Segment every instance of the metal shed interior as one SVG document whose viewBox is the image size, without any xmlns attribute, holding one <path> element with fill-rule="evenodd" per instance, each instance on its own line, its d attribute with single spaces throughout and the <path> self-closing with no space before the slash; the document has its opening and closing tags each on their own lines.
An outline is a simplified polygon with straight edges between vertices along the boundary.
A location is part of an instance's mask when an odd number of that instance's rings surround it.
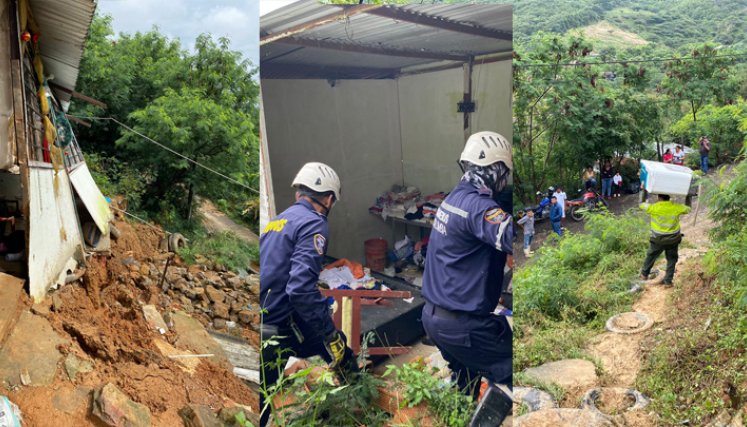
<svg viewBox="0 0 747 427">
<path fill-rule="evenodd" d="M 374 237 L 384 237 L 392 243 L 392 227 L 367 211 L 378 195 L 395 184 L 417 186 L 425 194 L 451 190 L 462 174 L 456 162 L 467 135 L 482 130 L 494 130 L 511 139 L 511 86 L 512 18 L 510 5 L 423 5 L 391 6 L 372 5 L 334 6 L 304 0 L 262 16 L 260 27 L 260 73 L 263 101 L 263 170 L 268 181 L 262 189 L 271 189 L 270 216 L 294 203 L 290 183 L 299 167 L 307 161 L 321 161 L 333 167 L 341 177 L 344 193 L 330 216 L 330 255 L 363 261 L 363 241 Z M 475 102 L 475 112 L 458 113 L 458 104 Z M 404 230 L 397 229 L 398 239 Z"/>
</svg>

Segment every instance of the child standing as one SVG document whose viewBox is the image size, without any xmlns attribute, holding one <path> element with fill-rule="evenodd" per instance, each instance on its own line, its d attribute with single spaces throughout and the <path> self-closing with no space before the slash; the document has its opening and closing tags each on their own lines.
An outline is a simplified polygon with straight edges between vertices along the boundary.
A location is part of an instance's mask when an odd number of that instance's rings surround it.
<svg viewBox="0 0 747 427">
<path fill-rule="evenodd" d="M 518 220 L 517 223 L 523 227 L 524 243 L 524 253 L 526 257 L 531 257 L 534 253 L 531 249 L 531 243 L 533 239 L 534 233 L 534 225 L 535 221 L 534 214 L 534 210 L 528 209 L 525 216 Z"/>
<path fill-rule="evenodd" d="M 623 181 L 623 180 L 619 172 L 618 172 L 613 176 L 613 181 L 614 197 L 620 197 L 622 191 Z"/>
</svg>

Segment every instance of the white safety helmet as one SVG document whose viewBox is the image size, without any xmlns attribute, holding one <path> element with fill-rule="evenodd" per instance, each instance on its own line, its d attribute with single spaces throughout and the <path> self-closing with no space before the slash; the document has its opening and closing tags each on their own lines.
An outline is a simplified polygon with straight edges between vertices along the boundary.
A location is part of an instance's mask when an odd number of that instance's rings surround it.
<svg viewBox="0 0 747 427">
<path fill-rule="evenodd" d="M 341 185 L 340 180 L 336 172 L 330 167 L 325 164 L 318 162 L 309 162 L 304 165 L 293 180 L 292 187 L 297 188 L 302 185 L 313 191 L 320 193 L 329 192 L 333 192 L 336 200 L 339 201 L 341 193 Z"/>
<path fill-rule="evenodd" d="M 478 166 L 488 166 L 501 161 L 511 170 L 513 170 L 511 143 L 504 137 L 496 132 L 486 131 L 482 131 L 474 134 L 469 137 L 460 156 L 460 162 L 466 161 Z"/>
</svg>

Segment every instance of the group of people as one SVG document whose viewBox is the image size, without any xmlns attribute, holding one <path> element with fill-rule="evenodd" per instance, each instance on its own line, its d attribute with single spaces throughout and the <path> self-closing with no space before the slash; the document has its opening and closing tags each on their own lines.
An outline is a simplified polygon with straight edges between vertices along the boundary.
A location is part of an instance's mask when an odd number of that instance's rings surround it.
<svg viewBox="0 0 747 427">
<path fill-rule="evenodd" d="M 560 236 L 563 236 L 562 221 L 565 217 L 565 203 L 567 198 L 567 194 L 563 190 L 561 186 L 556 187 L 550 187 L 548 190 L 548 195 L 550 198 L 550 208 L 549 217 L 554 232 Z M 535 214 L 533 209 L 526 209 L 526 214 L 516 222 L 521 226 L 523 231 L 523 250 L 526 257 L 531 257 L 535 252 L 531 250 L 531 246 L 535 233 L 534 223 L 535 225 Z"/>
<path fill-rule="evenodd" d="M 700 137 L 698 142 L 700 158 L 700 166 L 701 170 L 704 174 L 708 174 L 709 164 L 709 156 L 711 149 L 711 143 L 708 137 L 704 135 Z M 662 161 L 666 163 L 684 166 L 686 154 L 682 146 L 680 145 L 676 145 L 674 154 L 669 147 L 662 156 Z"/>
<path fill-rule="evenodd" d="M 505 317 L 494 314 L 502 292 L 505 265 L 511 266 L 512 246 L 515 236 L 513 219 L 501 193 L 507 188 L 513 167 L 510 141 L 496 132 L 479 132 L 468 139 L 459 160 L 463 173 L 461 180 L 440 205 L 431 232 L 423 279 L 422 295 L 426 302 L 421 315 L 423 328 L 449 364 L 454 381 L 465 394 L 478 397 L 482 376 L 494 384 L 512 385 L 512 331 Z M 293 181 L 296 203 L 275 218 L 265 229 L 260 239 L 260 260 L 262 273 L 260 300 L 264 314 L 261 327 L 262 351 L 261 383 L 264 390 L 272 390 L 290 355 L 304 358 L 320 355 L 335 372 L 342 383 L 356 382 L 359 367 L 345 335 L 334 326 L 327 302 L 316 285 L 328 246 L 328 217 L 336 202 L 340 200 L 341 188 L 339 177 L 331 167 L 315 162 L 304 165 Z M 270 410 L 260 395 L 261 426 L 268 425 Z M 509 398 L 505 407 L 511 407 Z"/>
<path fill-rule="evenodd" d="M 602 197 L 606 197 L 608 200 L 614 197 L 618 197 L 622 194 L 623 180 L 622 175 L 612 167 L 611 162 L 607 159 L 601 169 L 600 174 L 602 185 Z M 592 167 L 589 165 L 583 175 L 583 179 L 586 190 L 594 190 L 597 184 L 596 175 Z"/>
</svg>

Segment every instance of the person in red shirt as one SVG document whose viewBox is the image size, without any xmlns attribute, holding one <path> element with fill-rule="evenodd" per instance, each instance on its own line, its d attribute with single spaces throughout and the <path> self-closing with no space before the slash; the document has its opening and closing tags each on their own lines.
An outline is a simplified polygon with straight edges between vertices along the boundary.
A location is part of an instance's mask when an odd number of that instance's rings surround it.
<svg viewBox="0 0 747 427">
<path fill-rule="evenodd" d="M 673 157 L 671 150 L 672 149 L 667 149 L 665 153 L 663 155 L 663 162 L 666 163 L 672 163 Z"/>
</svg>

